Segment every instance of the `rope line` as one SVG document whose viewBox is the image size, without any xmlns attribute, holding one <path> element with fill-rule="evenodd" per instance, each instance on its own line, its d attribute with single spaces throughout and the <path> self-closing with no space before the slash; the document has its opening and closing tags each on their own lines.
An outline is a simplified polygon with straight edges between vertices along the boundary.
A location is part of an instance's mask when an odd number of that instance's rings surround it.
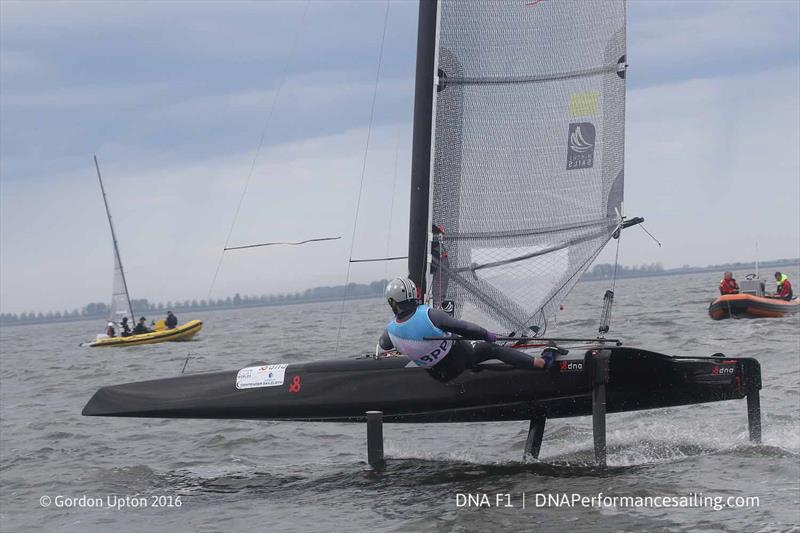
<svg viewBox="0 0 800 533">
<path fill-rule="evenodd" d="M 226 249 L 227 249 L 245 197 L 268 130 L 279 98 L 286 80 L 289 65 L 295 54 L 300 35 L 306 19 L 311 0 L 307 0 L 305 7 L 291 46 L 285 60 L 275 94 L 272 100 L 264 126 L 262 130 L 258 146 L 245 181 L 245 184 L 240 197 L 222 250 L 220 254 L 214 275 L 208 292 L 207 299 L 210 299 L 223 262 Z"/>
<path fill-rule="evenodd" d="M 377 66 L 370 110 L 370 115 L 367 135 L 364 152 L 359 188 L 355 213 L 346 273 L 345 285 L 340 309 L 335 351 L 335 354 L 338 353 L 340 342 L 344 310 L 350 278 L 353 252 L 354 248 L 359 214 L 367 163 L 367 158 L 371 137 L 378 86 L 381 70 L 385 39 L 389 13 L 390 1 L 386 0 L 386 6 Z"/>
</svg>

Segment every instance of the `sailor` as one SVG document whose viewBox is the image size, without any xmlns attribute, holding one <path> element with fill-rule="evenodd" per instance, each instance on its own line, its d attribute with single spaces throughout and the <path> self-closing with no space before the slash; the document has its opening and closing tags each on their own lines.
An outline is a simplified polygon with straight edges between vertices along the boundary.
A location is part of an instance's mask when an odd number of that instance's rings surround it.
<svg viewBox="0 0 800 533">
<path fill-rule="evenodd" d="M 426 368 L 431 376 L 442 382 L 451 380 L 467 369 L 475 367 L 478 363 L 491 359 L 496 359 L 522 369 L 542 369 L 549 365 L 553 357 L 552 352 L 546 352 L 541 358 L 535 358 L 519 351 L 494 345 L 497 335 L 475 324 L 453 318 L 443 311 L 419 303 L 416 285 L 408 278 L 396 278 L 387 285 L 385 295 L 395 317 L 387 326 L 380 338 L 376 351 L 378 355 L 395 349 L 413 361 L 417 366 Z M 449 337 L 455 333 L 464 339 L 485 341 L 473 346 L 465 340 L 425 340 L 426 337 Z"/>
<path fill-rule="evenodd" d="M 146 318 L 141 316 L 139 320 L 133 331 L 133 335 L 139 334 L 150 333 L 151 331 L 146 325 Z"/>
<path fill-rule="evenodd" d="M 788 279 L 786 275 L 780 272 L 775 272 L 774 277 L 776 281 L 776 290 L 775 297 L 785 300 L 792 300 L 793 296 L 792 286 Z"/>
<path fill-rule="evenodd" d="M 178 321 L 177 317 L 174 315 L 172 311 L 168 311 L 167 314 L 165 321 L 165 324 L 168 329 L 173 329 L 177 327 Z"/>
<path fill-rule="evenodd" d="M 732 294 L 738 294 L 740 289 L 737 281 L 733 277 L 731 272 L 724 272 L 724 278 L 720 282 L 719 286 L 719 290 L 721 295 Z"/>
<path fill-rule="evenodd" d="M 114 323 L 110 321 L 107 325 L 106 331 L 106 335 L 109 337 L 115 337 L 115 332 Z"/>
<path fill-rule="evenodd" d="M 120 325 L 121 329 L 121 335 L 122 337 L 126 337 L 131 335 L 131 329 L 128 322 L 128 317 L 123 317 Z"/>
</svg>

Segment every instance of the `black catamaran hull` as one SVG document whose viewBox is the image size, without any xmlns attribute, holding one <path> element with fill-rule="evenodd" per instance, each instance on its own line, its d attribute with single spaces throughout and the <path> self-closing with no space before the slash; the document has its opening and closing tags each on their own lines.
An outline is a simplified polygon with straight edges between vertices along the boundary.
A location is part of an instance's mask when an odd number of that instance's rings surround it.
<svg viewBox="0 0 800 533">
<path fill-rule="evenodd" d="M 599 348 L 561 358 L 547 371 L 523 371 L 501 364 L 483 364 L 478 371 L 468 371 L 448 383 L 437 382 L 423 369 L 408 366 L 405 358 L 337 360 L 287 365 L 281 385 L 237 389 L 237 371 L 207 373 L 104 387 L 95 393 L 83 410 L 83 415 L 170 418 L 239 419 L 357 422 L 365 420 L 367 410 L 381 411 L 386 422 L 448 422 L 528 420 L 539 412 L 550 418 L 592 415 L 593 369 Z M 759 362 L 749 358 L 703 357 L 676 357 L 628 347 L 602 349 L 610 355 L 606 395 L 606 412 L 620 412 L 744 398 L 761 388 Z"/>
</svg>

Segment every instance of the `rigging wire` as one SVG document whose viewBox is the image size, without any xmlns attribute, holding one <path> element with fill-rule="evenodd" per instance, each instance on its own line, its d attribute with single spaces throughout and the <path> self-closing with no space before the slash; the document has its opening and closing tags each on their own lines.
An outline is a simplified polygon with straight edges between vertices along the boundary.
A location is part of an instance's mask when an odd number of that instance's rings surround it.
<svg viewBox="0 0 800 533">
<path fill-rule="evenodd" d="M 363 259 L 350 259 L 349 262 L 352 263 L 356 263 L 379 262 L 386 262 L 398 260 L 408 259 L 408 256 L 396 256 L 392 257 L 373 258 Z"/>
<path fill-rule="evenodd" d="M 381 70 L 382 62 L 390 5 L 390 1 L 386 0 L 386 7 L 384 17 L 384 21 L 379 52 L 371 105 L 368 129 L 365 146 L 355 213 L 346 273 L 346 278 L 339 316 L 335 352 L 338 353 L 341 336 L 341 331 L 344 311 L 351 271 L 353 251 L 354 249 L 359 214 L 367 163 L 367 158 L 371 137 L 375 107 Z"/>
<path fill-rule="evenodd" d="M 544 309 L 560 292 L 567 284 L 571 283 L 575 276 L 584 271 L 597 257 L 605 246 L 605 241 L 602 245 L 582 263 L 576 272 L 571 275 L 556 291 L 552 293 L 550 297 L 542 303 L 537 311 L 525 319 L 524 323 L 527 323 L 534 319 L 537 314 L 541 314 L 544 320 L 544 327 L 536 331 L 540 335 L 546 333 L 547 325 L 546 314 L 544 313 Z M 606 242 L 612 238 L 614 234 L 619 230 L 619 226 L 608 236 Z"/>
<path fill-rule="evenodd" d="M 656 239 L 648 230 L 647 231 L 643 225 L 644 224 L 639 224 L 639 226 L 647 235 L 651 237 L 651 239 L 657 243 L 658 247 L 662 247 L 662 246 L 661 242 Z"/>
<path fill-rule="evenodd" d="M 272 242 L 230 247 L 224 248 L 224 251 L 236 250 L 260 247 L 280 245 L 287 245 L 294 246 L 314 242 L 337 240 L 341 239 L 341 236 L 334 237 L 314 238 L 293 242 Z"/>
<path fill-rule="evenodd" d="M 615 286 L 619 261 L 618 260 L 620 248 L 621 238 L 621 232 L 620 235 L 617 239 L 615 255 L 614 269 L 612 275 L 612 283 L 611 290 L 613 291 L 615 290 Z"/>
<path fill-rule="evenodd" d="M 394 164 L 393 179 L 390 200 L 390 204 L 388 226 L 386 241 L 386 247 L 384 257 L 389 257 L 391 241 L 392 227 L 396 185 L 397 179 L 398 169 L 399 151 L 401 139 L 401 128 L 399 125 L 397 129 L 397 134 Z M 384 273 L 384 279 L 388 279 L 388 270 L 389 264 L 387 260 L 385 264 Z"/>
<path fill-rule="evenodd" d="M 619 260 L 619 254 L 621 239 L 621 231 L 617 239 L 614 266 L 612 277 L 611 288 L 606 290 L 603 299 L 603 306 L 600 319 L 600 325 L 598 329 L 598 338 L 602 338 L 610 329 L 610 324 L 614 298 L 615 294 L 616 279 L 617 275 Z"/>
<path fill-rule="evenodd" d="M 599 333 L 599 337 L 607 333 L 610 329 L 611 316 L 613 305 L 619 261 L 619 254 L 621 239 L 621 231 L 616 238 L 617 240 L 614 265 L 610 289 L 606 290 L 604 297 L 604 304 L 600 320 Z M 639 222 L 639 227 L 648 235 L 661 247 L 661 243 Z M 619 229 L 622 230 L 623 225 L 621 224 Z"/>
<path fill-rule="evenodd" d="M 286 80 L 289 65 L 295 54 L 300 35 L 306 19 L 311 0 L 307 0 L 296 32 L 290 48 L 286 56 L 277 87 L 269 109 L 255 154 L 245 181 L 245 184 L 238 202 L 222 251 L 221 251 L 214 275 L 208 292 L 207 299 L 210 299 L 227 249 L 246 194 L 269 127 L 279 98 Z"/>
</svg>

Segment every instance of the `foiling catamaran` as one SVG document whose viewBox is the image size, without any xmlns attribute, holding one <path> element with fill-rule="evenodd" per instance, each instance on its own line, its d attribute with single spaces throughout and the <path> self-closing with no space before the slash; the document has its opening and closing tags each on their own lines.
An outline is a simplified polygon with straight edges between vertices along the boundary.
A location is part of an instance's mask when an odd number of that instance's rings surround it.
<svg viewBox="0 0 800 533">
<path fill-rule="evenodd" d="M 625 7 L 623 2 L 422 0 L 419 8 L 408 266 L 411 278 L 423 291 L 428 302 L 456 315 L 533 344 L 546 344 L 547 320 L 607 243 L 626 227 L 642 221 L 622 217 L 625 80 Z M 605 465 L 605 414 L 610 413 L 746 398 L 750 439 L 760 441 L 760 365 L 752 358 L 672 356 L 627 346 L 605 337 L 614 291 L 608 290 L 605 299 L 598 339 L 564 339 L 582 345 L 562 352 L 548 372 L 524 371 L 496 362 L 487 362 L 447 383 L 440 383 L 403 357 L 344 359 L 297 364 L 266 362 L 231 371 L 195 374 L 105 387 L 96 392 L 83 410 L 83 415 L 106 416 L 353 422 L 368 420 L 369 463 L 382 463 L 382 422 L 458 422 L 530 420 L 525 455 L 538 457 L 546 418 L 593 415 L 595 459 Z"/>
</svg>

